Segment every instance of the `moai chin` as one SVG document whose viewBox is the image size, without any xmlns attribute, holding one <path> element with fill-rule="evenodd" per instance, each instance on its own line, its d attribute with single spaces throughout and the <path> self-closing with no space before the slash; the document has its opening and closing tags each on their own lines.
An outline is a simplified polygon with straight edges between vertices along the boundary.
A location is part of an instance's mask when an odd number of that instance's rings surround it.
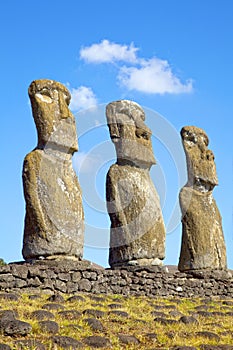
<svg viewBox="0 0 233 350">
<path fill-rule="evenodd" d="M 215 201 L 212 194 L 214 188 L 218 183 L 213 152 L 208 149 L 209 140 L 204 130 L 193 126 L 182 127 L 181 134 L 187 161 L 188 181 L 186 185 L 180 190 L 180 203 L 182 214 L 182 242 L 179 263 L 179 270 L 181 271 L 209 269 L 214 270 L 219 270 L 226 269 L 227 265 L 226 260 L 226 251 L 222 227 L 222 219 Z"/>
<path fill-rule="evenodd" d="M 84 216 L 83 212 L 81 190 L 75 173 L 72 166 L 72 156 L 78 149 L 75 119 L 68 107 L 71 97 L 69 92 L 66 87 L 56 81 L 43 79 L 32 82 L 29 88 L 29 95 L 32 107 L 33 117 L 37 128 L 38 140 L 38 144 L 36 148 L 25 157 L 23 168 L 23 177 L 24 193 L 26 204 L 26 210 L 22 253 L 25 260 L 31 259 L 64 257 L 72 257 L 81 258 L 83 253 L 84 231 Z"/>
<path fill-rule="evenodd" d="M 108 103 L 106 110 L 107 121 L 110 133 L 111 139 L 115 146 L 117 156 L 117 160 L 116 164 L 112 165 L 108 171 L 106 183 L 106 191 L 107 207 L 111 222 L 110 241 L 109 263 L 111 267 L 131 265 L 161 265 L 165 255 L 165 228 L 161 211 L 159 197 L 150 176 L 149 171 L 152 165 L 155 164 L 151 141 L 151 130 L 144 124 L 145 114 L 143 110 L 136 102 L 124 100 Z"/>
</svg>

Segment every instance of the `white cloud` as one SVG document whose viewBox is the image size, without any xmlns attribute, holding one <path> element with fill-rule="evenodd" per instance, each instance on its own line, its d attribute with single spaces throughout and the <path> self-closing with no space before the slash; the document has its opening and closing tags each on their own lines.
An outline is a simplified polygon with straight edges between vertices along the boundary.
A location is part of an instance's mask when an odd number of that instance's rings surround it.
<svg viewBox="0 0 233 350">
<path fill-rule="evenodd" d="M 91 45 L 92 46 L 82 48 L 80 51 L 80 57 L 89 63 L 105 63 L 109 62 L 112 63 L 118 61 L 130 62 L 134 62 L 137 60 L 136 55 L 137 49 L 132 42 L 130 46 L 126 45 L 122 45 L 111 42 L 107 40 L 102 40 L 100 43 Z"/>
<path fill-rule="evenodd" d="M 163 60 L 157 57 L 153 57 L 149 59 L 137 57 L 137 52 L 140 48 L 135 47 L 132 42 L 129 46 L 114 43 L 104 39 L 101 43 L 94 44 L 88 47 L 85 47 L 80 50 L 80 57 L 89 63 L 94 63 L 98 64 L 103 63 L 114 63 L 118 62 L 118 75 L 117 77 L 122 86 L 126 87 L 129 90 L 133 90 L 148 94 L 163 94 L 168 93 L 172 94 L 189 93 L 193 91 L 193 81 L 189 79 L 183 82 L 179 78 L 172 70 L 171 66 L 167 60 Z M 125 66 L 119 64 L 123 62 Z"/>
<path fill-rule="evenodd" d="M 72 111 L 76 111 L 85 109 L 93 107 L 94 108 L 96 107 L 98 102 L 96 97 L 94 93 L 91 88 L 84 86 L 80 86 L 80 87 L 76 89 L 74 88 L 70 88 L 71 97 L 70 108 Z"/>
<path fill-rule="evenodd" d="M 190 79 L 183 84 L 178 77 L 173 73 L 171 67 L 167 61 L 154 57 L 147 60 L 143 59 L 138 61 L 140 62 L 138 66 L 133 66 L 129 67 L 125 66 L 121 67 L 119 71 L 118 78 L 121 84 L 129 90 L 134 90 L 145 93 L 152 94 L 162 94 L 169 93 L 173 94 L 188 93 L 193 90 L 192 82 Z"/>
</svg>

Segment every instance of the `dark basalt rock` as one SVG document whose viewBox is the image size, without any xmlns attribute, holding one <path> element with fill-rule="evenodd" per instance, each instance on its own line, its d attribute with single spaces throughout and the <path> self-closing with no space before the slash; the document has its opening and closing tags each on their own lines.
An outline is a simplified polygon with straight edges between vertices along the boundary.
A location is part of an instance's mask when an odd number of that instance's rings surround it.
<svg viewBox="0 0 233 350">
<path fill-rule="evenodd" d="M 87 323 L 90 328 L 94 331 L 103 331 L 104 329 L 103 325 L 98 319 L 92 318 L 89 318 L 82 320 Z"/>
<path fill-rule="evenodd" d="M 85 300 L 85 298 L 81 296 L 79 296 L 75 295 L 70 297 L 66 300 L 69 302 L 84 302 Z"/>
<path fill-rule="evenodd" d="M 0 350 L 12 350 L 12 349 L 9 345 L 1 343 L 0 344 Z"/>
<path fill-rule="evenodd" d="M 176 346 L 170 349 L 171 350 L 196 350 L 197 348 L 196 347 L 188 346 Z"/>
<path fill-rule="evenodd" d="M 196 332 L 195 335 L 213 340 L 220 341 L 220 337 L 216 334 L 212 332 L 206 331 L 199 331 L 201 332 Z"/>
<path fill-rule="evenodd" d="M 198 323 L 198 320 L 192 316 L 182 316 L 179 320 L 179 322 L 181 322 L 185 324 L 189 324 Z"/>
<path fill-rule="evenodd" d="M 123 307 L 124 306 L 118 303 L 111 303 L 113 304 L 109 304 L 108 307 L 111 309 L 118 309 Z"/>
<path fill-rule="evenodd" d="M 158 336 L 157 335 L 156 333 L 149 333 L 145 334 L 145 337 L 151 340 L 156 341 Z"/>
<path fill-rule="evenodd" d="M 31 313 L 31 317 L 39 321 L 42 320 L 53 320 L 55 318 L 54 314 L 46 310 L 37 310 Z"/>
<path fill-rule="evenodd" d="M 130 316 L 129 315 L 127 312 L 119 310 L 111 310 L 113 311 L 109 311 L 109 315 L 113 315 L 126 318 Z"/>
<path fill-rule="evenodd" d="M 195 306 L 195 310 L 200 311 L 205 311 L 209 309 L 211 307 L 207 305 L 197 305 L 199 306 Z"/>
<path fill-rule="evenodd" d="M 233 306 L 233 301 L 226 300 L 222 302 L 223 305 L 232 306 Z"/>
<path fill-rule="evenodd" d="M 87 345 L 96 348 L 109 347 L 107 348 L 111 347 L 111 344 L 108 338 L 99 336 L 90 336 L 85 338 L 84 337 L 83 342 Z"/>
<path fill-rule="evenodd" d="M 43 344 L 36 340 L 32 339 L 29 339 L 25 340 L 19 340 L 14 342 L 17 347 L 17 350 L 31 349 L 34 350 L 46 350 L 45 346 Z"/>
<path fill-rule="evenodd" d="M 122 334 L 118 334 L 119 341 L 124 344 L 139 344 L 140 342 L 135 336 L 131 335 Z"/>
<path fill-rule="evenodd" d="M 92 295 L 91 300 L 98 302 L 103 302 L 106 300 L 104 299 L 106 298 L 97 296 L 93 296 Z"/>
<path fill-rule="evenodd" d="M 198 316 L 207 317 L 211 317 L 212 315 L 212 313 L 211 312 L 203 311 L 199 311 L 196 313 Z"/>
<path fill-rule="evenodd" d="M 41 321 L 39 322 L 39 326 L 42 332 L 45 332 L 51 334 L 57 334 L 59 331 L 59 327 L 58 323 L 53 321 L 47 320 L 43 321 Z"/>
<path fill-rule="evenodd" d="M 164 309 L 167 310 L 176 310 L 176 306 L 171 304 L 167 304 L 169 305 L 157 305 L 156 304 L 155 309 L 160 310 Z"/>
<path fill-rule="evenodd" d="M 2 310 L 4 311 L 0 311 L 0 329 L 4 329 L 5 325 L 10 321 L 15 320 L 18 315 L 17 312 L 15 312 L 11 310 Z"/>
<path fill-rule="evenodd" d="M 92 316 L 98 318 L 100 318 L 104 316 L 105 314 L 105 312 L 100 310 L 91 309 L 87 309 L 83 311 L 84 316 L 85 315 Z"/>
<path fill-rule="evenodd" d="M 222 344 L 217 345 L 201 344 L 200 346 L 200 350 L 233 350 L 233 346 L 231 345 L 220 345 Z"/>
<path fill-rule="evenodd" d="M 178 322 L 178 321 L 173 319 L 169 319 L 158 317 L 153 320 L 156 322 L 158 322 L 162 324 L 162 325 L 177 324 Z"/>
<path fill-rule="evenodd" d="M 75 320 L 80 319 L 80 318 L 82 314 L 80 311 L 74 310 L 64 310 L 66 311 L 62 311 L 58 312 L 58 316 L 59 315 L 64 319 L 71 320 Z"/>
<path fill-rule="evenodd" d="M 151 315 L 155 317 L 159 317 L 166 318 L 167 315 L 163 312 L 156 311 L 152 311 L 151 314 Z"/>
<path fill-rule="evenodd" d="M 173 317 L 179 317 L 180 315 L 180 317 L 184 315 L 179 311 L 175 310 L 173 310 L 169 312 L 169 315 Z"/>
<path fill-rule="evenodd" d="M 47 300 L 52 302 L 61 303 L 65 302 L 65 300 L 63 296 L 59 294 L 53 294 L 55 295 L 51 295 Z"/>
<path fill-rule="evenodd" d="M 32 327 L 29 323 L 18 320 L 14 319 L 16 320 L 11 320 L 5 324 L 4 328 L 3 326 L 3 331 L 5 335 L 12 336 L 25 336 L 31 332 L 32 328 Z"/>
<path fill-rule="evenodd" d="M 60 304 L 54 303 L 50 303 L 48 304 L 44 304 L 42 307 L 42 309 L 53 310 L 57 310 L 64 309 L 64 306 Z"/>
<path fill-rule="evenodd" d="M 34 295 L 30 295 L 27 297 L 31 300 L 36 300 L 41 298 L 41 296 L 36 294 Z"/>
<path fill-rule="evenodd" d="M 65 349 L 77 349 L 82 348 L 84 347 L 82 343 L 71 337 L 63 336 L 55 336 L 51 338 L 51 339 L 53 343 L 54 344 Z"/>
<path fill-rule="evenodd" d="M 19 295 L 11 293 L 0 293 L 0 299 L 3 299 L 13 301 L 19 301 L 17 300 L 21 297 Z"/>
</svg>

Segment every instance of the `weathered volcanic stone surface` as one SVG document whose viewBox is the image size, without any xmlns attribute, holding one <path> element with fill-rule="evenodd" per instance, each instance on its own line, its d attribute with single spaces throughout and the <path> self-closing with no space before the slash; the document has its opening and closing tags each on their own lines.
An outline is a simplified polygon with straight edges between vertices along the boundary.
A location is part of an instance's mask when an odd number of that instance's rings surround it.
<svg viewBox="0 0 233 350">
<path fill-rule="evenodd" d="M 135 336 L 131 335 L 122 334 L 118 334 L 118 337 L 121 343 L 126 344 L 139 344 L 140 342 Z"/>
<path fill-rule="evenodd" d="M 100 336 L 94 335 L 93 336 L 89 336 L 84 338 L 83 341 L 85 344 L 91 347 L 96 348 L 102 348 L 104 347 L 109 349 L 110 347 L 111 349 L 111 344 L 108 338 Z"/>
<path fill-rule="evenodd" d="M 33 349 L 34 350 L 46 350 L 45 346 L 43 344 L 36 340 L 32 339 L 26 339 L 24 340 L 19 340 L 14 342 L 17 350 Z"/>
<path fill-rule="evenodd" d="M 89 326 L 93 331 L 104 331 L 104 327 L 102 323 L 97 319 L 93 318 L 86 318 L 88 319 L 84 319 L 84 320 Z"/>
<path fill-rule="evenodd" d="M 76 257 L 81 258 L 83 253 L 84 227 L 84 216 L 83 212 L 81 192 L 77 177 L 72 166 L 72 154 L 78 150 L 76 129 L 74 117 L 68 107 L 70 99 L 70 94 L 66 87 L 59 83 L 52 80 L 37 80 L 32 82 L 29 88 L 29 95 L 31 102 L 34 120 L 37 128 L 38 138 L 38 144 L 35 150 L 34 150 L 25 157 L 23 168 L 23 176 L 24 194 L 26 202 L 26 210 L 23 247 L 23 253 L 24 259 L 28 259 L 61 255 Z"/>
<path fill-rule="evenodd" d="M 65 336 L 55 336 L 51 338 L 51 339 L 55 348 L 58 346 L 64 349 L 77 349 L 82 348 L 84 347 L 82 343 L 71 337 Z"/>
<path fill-rule="evenodd" d="M 181 189 L 180 196 L 180 202 L 182 213 L 182 243 L 179 264 L 179 270 L 182 271 L 207 269 L 218 270 L 226 269 L 227 265 L 226 260 L 226 251 L 223 233 L 221 216 L 212 194 L 214 188 L 218 183 L 215 165 L 213 152 L 208 149 L 209 139 L 202 129 L 192 126 L 182 127 L 181 134 L 187 161 L 188 177 L 188 183 Z"/>
<path fill-rule="evenodd" d="M 4 325 L 3 331 L 5 335 L 14 336 L 24 336 L 30 333 L 32 329 L 32 327 L 29 323 L 25 322 L 15 319 L 16 320 L 11 320 Z"/>
<path fill-rule="evenodd" d="M 9 345 L 0 343 L 0 350 L 11 350 L 11 347 Z"/>
<path fill-rule="evenodd" d="M 123 100 L 110 103 L 106 109 L 106 113 L 111 139 L 115 146 L 117 155 L 117 163 L 111 166 L 107 175 L 106 186 L 106 195 L 108 212 L 111 220 L 110 244 L 109 263 L 111 267 L 116 267 L 130 265 L 161 265 L 165 254 L 165 229 L 158 195 L 150 176 L 149 171 L 152 165 L 155 164 L 151 141 L 151 131 L 144 123 L 145 117 L 145 113 L 139 105 L 131 101 Z"/>
<path fill-rule="evenodd" d="M 59 326 L 57 322 L 52 321 L 48 320 L 49 321 L 41 321 L 38 323 L 39 327 L 42 332 L 51 334 L 55 334 L 59 332 Z"/>
</svg>

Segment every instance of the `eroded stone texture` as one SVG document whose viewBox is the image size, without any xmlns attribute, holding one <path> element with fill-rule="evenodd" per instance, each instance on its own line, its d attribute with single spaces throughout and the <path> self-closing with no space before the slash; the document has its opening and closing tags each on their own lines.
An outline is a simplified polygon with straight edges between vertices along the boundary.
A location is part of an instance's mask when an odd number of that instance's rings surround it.
<svg viewBox="0 0 233 350">
<path fill-rule="evenodd" d="M 23 255 L 24 259 L 59 256 L 63 255 L 80 258 L 83 253 L 84 227 L 84 216 L 83 212 L 81 192 L 77 177 L 72 166 L 72 156 L 78 149 L 75 119 L 68 107 L 70 100 L 70 94 L 66 87 L 59 83 L 52 80 L 37 80 L 32 82 L 29 88 L 29 95 L 31 102 L 34 120 L 37 128 L 38 138 L 38 144 L 36 148 L 25 157 L 23 168 L 23 178 L 24 192 L 26 203 L 26 212 L 23 245 Z"/>
<path fill-rule="evenodd" d="M 226 251 L 222 227 L 222 219 L 215 201 L 212 194 L 214 188 L 218 183 L 213 152 L 208 149 L 209 140 L 206 134 L 202 129 L 192 126 L 188 126 L 181 129 L 181 135 L 186 156 L 188 173 L 188 183 L 180 190 L 180 202 L 182 213 L 182 243 L 179 264 L 179 271 L 210 269 L 226 269 Z"/>
<path fill-rule="evenodd" d="M 152 165 L 155 164 L 151 141 L 151 130 L 144 124 L 145 116 L 143 109 L 137 104 L 131 101 L 123 100 L 110 103 L 106 109 L 107 120 L 111 138 L 115 146 L 117 157 L 117 163 L 111 166 L 107 175 L 106 188 L 107 207 L 111 222 L 110 244 L 109 263 L 111 267 L 126 265 L 161 265 L 165 254 L 165 229 L 158 195 L 150 177 L 149 171 Z"/>
</svg>

